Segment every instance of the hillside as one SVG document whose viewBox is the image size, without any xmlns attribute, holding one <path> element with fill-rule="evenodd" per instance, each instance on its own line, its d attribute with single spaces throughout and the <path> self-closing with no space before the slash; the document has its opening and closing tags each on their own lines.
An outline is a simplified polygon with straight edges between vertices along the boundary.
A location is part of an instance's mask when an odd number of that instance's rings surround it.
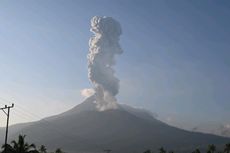
<svg viewBox="0 0 230 153">
<path fill-rule="evenodd" d="M 105 149 L 110 149 L 115 152 L 124 153 L 140 153 L 147 149 L 155 150 L 163 146 L 169 149 L 180 151 L 188 151 L 199 146 L 205 146 L 209 144 L 214 144 L 221 145 L 230 142 L 230 139 L 213 135 L 191 132 L 179 129 L 168 125 L 156 119 L 149 113 L 143 110 L 137 109 L 127 106 L 120 105 L 118 109 L 99 112 L 95 109 L 94 97 L 90 97 L 82 103 L 68 111 L 58 115 L 46 118 L 40 121 L 31 123 L 15 125 L 10 127 L 10 138 L 15 138 L 20 133 L 26 134 L 28 139 L 36 144 L 45 144 L 48 148 L 52 149 L 60 147 L 67 152 L 100 152 Z"/>
</svg>

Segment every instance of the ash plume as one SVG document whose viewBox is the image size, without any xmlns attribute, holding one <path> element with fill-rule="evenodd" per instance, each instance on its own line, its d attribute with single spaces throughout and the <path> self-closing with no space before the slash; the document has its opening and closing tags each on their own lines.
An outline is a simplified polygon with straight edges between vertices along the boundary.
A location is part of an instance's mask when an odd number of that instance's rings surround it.
<svg viewBox="0 0 230 153">
<path fill-rule="evenodd" d="M 89 52 L 87 57 L 88 61 L 88 76 L 90 80 L 94 86 L 97 108 L 101 111 L 109 109 L 117 109 L 117 104 L 115 96 L 119 93 L 119 80 L 114 75 L 115 72 L 113 68 L 115 64 L 115 55 L 123 52 L 119 44 L 119 37 L 122 33 L 120 24 L 117 21 L 110 17 L 100 17 L 96 16 L 91 19 L 91 27 L 90 31 L 94 33 L 94 36 L 91 37 L 89 41 Z"/>
</svg>

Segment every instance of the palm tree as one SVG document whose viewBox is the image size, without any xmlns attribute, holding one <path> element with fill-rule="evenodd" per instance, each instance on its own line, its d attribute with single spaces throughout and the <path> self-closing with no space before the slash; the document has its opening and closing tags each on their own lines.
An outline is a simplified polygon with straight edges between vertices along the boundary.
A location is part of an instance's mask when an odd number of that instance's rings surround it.
<svg viewBox="0 0 230 153">
<path fill-rule="evenodd" d="M 162 146 L 159 150 L 159 153 L 166 153 L 166 151 Z"/>
<path fill-rule="evenodd" d="M 217 150 L 216 149 L 215 145 L 212 144 L 208 146 L 208 150 L 207 153 L 213 153 Z"/>
<path fill-rule="evenodd" d="M 7 153 L 39 153 L 36 149 L 35 145 L 33 144 L 29 144 L 25 142 L 25 135 L 19 135 L 18 140 L 18 141 L 13 140 L 12 143 L 11 141 L 12 146 L 8 144 L 6 145 L 8 146 L 4 146 L 1 148 L 7 148 Z"/>
<path fill-rule="evenodd" d="M 142 153 L 151 153 L 151 150 L 147 150 Z"/>
<path fill-rule="evenodd" d="M 5 143 L 1 148 L 4 150 L 0 153 L 14 153 L 14 151 L 12 147 L 8 144 L 5 145 Z"/>
<path fill-rule="evenodd" d="M 201 153 L 199 149 L 196 149 L 196 150 L 191 153 Z"/>
<path fill-rule="evenodd" d="M 59 148 L 57 149 L 56 149 L 55 153 L 65 153 Z"/>
<path fill-rule="evenodd" d="M 224 153 L 230 153 L 230 143 L 229 143 L 225 145 Z"/>
<path fill-rule="evenodd" d="M 196 149 L 196 150 L 191 153 L 201 153 L 199 149 Z"/>
<path fill-rule="evenodd" d="M 42 153 L 47 153 L 47 150 L 45 146 L 43 145 L 41 145 L 39 149 L 39 152 Z"/>
</svg>

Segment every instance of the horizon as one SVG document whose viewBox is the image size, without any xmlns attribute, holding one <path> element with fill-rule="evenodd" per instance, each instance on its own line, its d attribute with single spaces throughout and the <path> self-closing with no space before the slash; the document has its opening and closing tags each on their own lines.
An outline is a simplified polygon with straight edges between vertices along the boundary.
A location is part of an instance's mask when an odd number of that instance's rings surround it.
<svg viewBox="0 0 230 153">
<path fill-rule="evenodd" d="M 87 56 L 89 49 L 88 40 L 94 35 L 90 31 L 90 20 L 95 15 L 112 17 L 120 23 L 123 31 L 119 41 L 124 53 L 116 57 L 115 75 L 120 81 L 120 89 L 117 98 L 118 103 L 123 103 L 130 106 L 146 109 L 157 115 L 158 119 L 170 125 L 191 131 L 210 133 L 230 137 L 230 105 L 229 101 L 230 79 L 229 43 L 230 25 L 230 2 L 226 1 L 173 1 L 120 1 L 122 0 L 108 2 L 104 0 L 98 2 L 68 0 L 64 2 L 60 0 L 52 1 L 22 1 L 13 2 L 7 1 L 0 1 L 0 35 L 0 46 L 1 50 L 0 67 L 2 71 L 0 79 L 0 107 L 14 103 L 15 107 L 11 110 L 10 125 L 18 123 L 34 121 L 66 111 L 83 102 L 84 98 L 81 94 L 81 90 L 94 87 L 87 77 Z M 3 112 L 0 112 L 0 127 L 5 127 L 5 117 Z"/>
</svg>

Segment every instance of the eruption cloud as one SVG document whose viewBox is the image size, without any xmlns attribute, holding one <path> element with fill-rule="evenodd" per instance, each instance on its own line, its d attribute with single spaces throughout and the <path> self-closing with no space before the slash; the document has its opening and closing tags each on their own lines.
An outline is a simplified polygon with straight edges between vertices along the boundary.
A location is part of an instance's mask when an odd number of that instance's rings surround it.
<svg viewBox="0 0 230 153">
<path fill-rule="evenodd" d="M 115 64 L 115 55 L 123 52 L 119 44 L 119 37 L 122 33 L 120 23 L 110 17 L 100 17 L 96 16 L 91 19 L 91 27 L 90 31 L 94 33 L 94 36 L 91 37 L 89 41 L 89 53 L 87 57 L 88 61 L 88 74 L 89 80 L 93 83 L 94 87 L 96 103 L 97 108 L 102 111 L 109 109 L 117 109 L 117 101 L 115 97 L 119 91 L 119 80 L 114 75 L 115 72 L 113 68 Z"/>
</svg>

